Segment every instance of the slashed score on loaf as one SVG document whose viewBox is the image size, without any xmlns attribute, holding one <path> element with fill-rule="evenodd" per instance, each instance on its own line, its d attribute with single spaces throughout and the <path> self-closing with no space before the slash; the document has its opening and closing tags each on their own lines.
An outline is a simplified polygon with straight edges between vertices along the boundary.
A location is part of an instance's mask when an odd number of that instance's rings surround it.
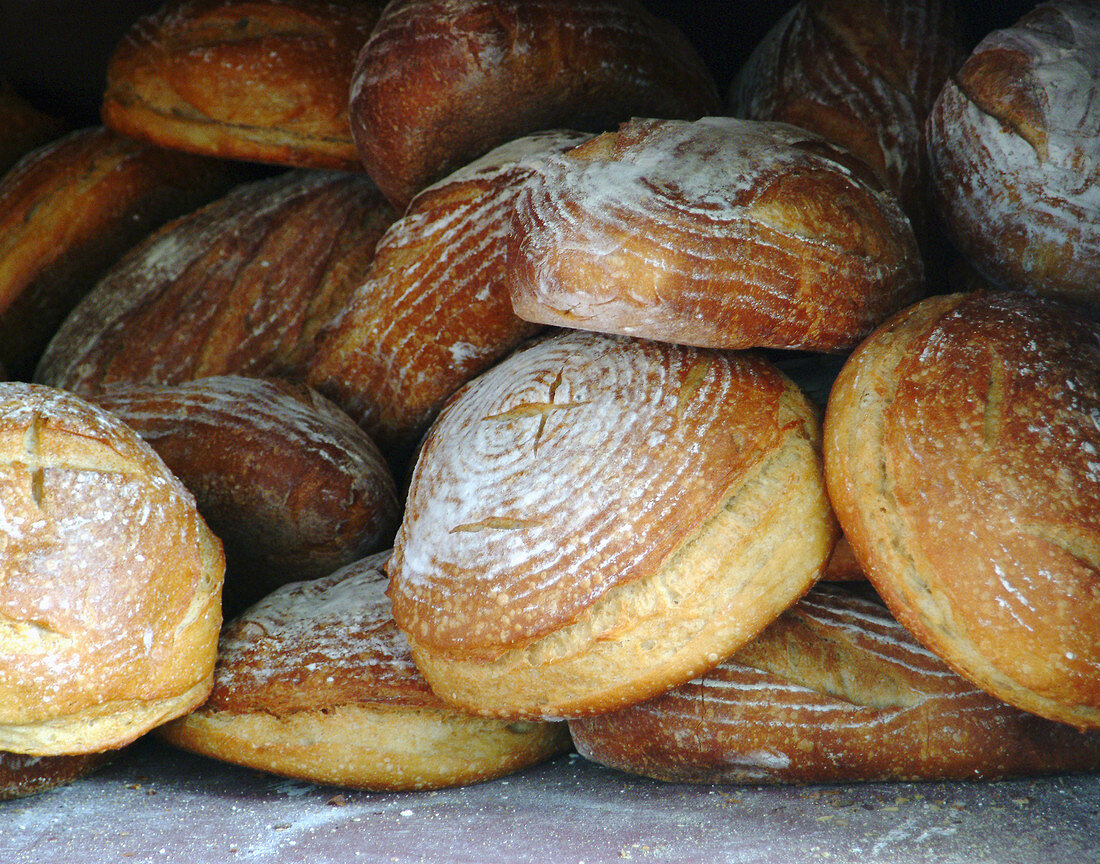
<svg viewBox="0 0 1100 864">
<path fill-rule="evenodd" d="M 526 346 L 458 392 L 429 429 L 411 480 L 405 515 L 388 565 L 395 620 L 408 637 L 416 662 L 440 697 L 469 711 L 502 717 L 560 717 L 599 712 L 645 698 L 699 674 L 756 634 L 818 578 L 837 534 L 821 477 L 818 416 L 796 387 L 760 358 L 573 331 Z"/>
</svg>

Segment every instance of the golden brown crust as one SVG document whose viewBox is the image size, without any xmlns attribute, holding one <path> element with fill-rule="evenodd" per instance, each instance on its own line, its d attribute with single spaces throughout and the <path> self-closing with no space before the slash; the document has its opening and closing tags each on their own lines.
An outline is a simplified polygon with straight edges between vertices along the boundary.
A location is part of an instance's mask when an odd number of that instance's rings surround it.
<svg viewBox="0 0 1100 864">
<path fill-rule="evenodd" d="M 321 2 L 317 0 L 178 0 L 137 22 L 116 48 L 108 69 L 102 116 L 108 127 L 165 146 L 216 156 L 300 167 L 363 170 L 348 127 L 347 96 L 357 53 L 368 38 L 381 8 L 382 2 Z"/>
<path fill-rule="evenodd" d="M 68 312 L 124 252 L 170 218 L 182 215 L 228 191 L 233 179 L 228 166 L 221 162 L 151 146 L 98 127 L 78 130 L 28 155 L 0 181 L 0 359 L 14 376 L 29 377 L 42 350 Z"/>
<path fill-rule="evenodd" d="M 924 121 L 946 79 L 965 59 L 952 4 L 938 0 L 802 0 L 763 39 L 730 85 L 730 113 L 749 119 L 783 121 L 817 133 L 852 151 L 871 166 L 900 200 L 919 238 L 926 236 L 928 213 Z"/>
<path fill-rule="evenodd" d="M 548 161 L 527 184 L 517 206 L 508 257 L 511 297 L 518 316 L 537 322 L 720 348 L 762 347 L 838 351 L 849 349 L 887 315 L 919 296 L 922 287 L 920 259 L 911 227 L 894 198 L 865 164 L 821 137 L 785 124 L 712 117 L 693 122 L 636 119 Z"/>
<path fill-rule="evenodd" d="M 943 89 L 929 117 L 927 135 L 935 203 L 953 241 L 981 273 L 1000 288 L 1065 297 L 1100 310 L 1100 152 L 1094 144 L 1100 136 L 1100 15 L 1095 4 L 1069 1 L 1040 4 L 1012 26 L 987 35 Z"/>
<path fill-rule="evenodd" d="M 633 0 L 402 0 L 388 4 L 358 60 L 350 96 L 351 131 L 365 166 L 390 200 L 402 209 L 419 190 L 498 145 L 541 129 L 561 127 L 600 131 L 632 116 L 693 118 L 718 111 L 716 86 L 693 47 L 674 26 L 649 14 Z"/>
<path fill-rule="evenodd" d="M 227 625 L 221 637 L 214 689 L 206 705 L 160 730 L 159 734 L 178 746 L 220 759 L 311 781 L 361 788 L 392 789 L 436 788 L 480 781 L 518 770 L 562 751 L 569 743 L 564 723 L 511 723 L 470 716 L 449 708 L 435 696 L 413 662 L 406 640 L 394 624 L 385 590 L 384 553 L 376 554 L 318 580 L 283 586 Z"/>
<path fill-rule="evenodd" d="M 819 475 L 815 413 L 799 391 L 763 360 L 573 331 L 522 349 L 459 392 L 430 429 L 412 477 L 405 515 L 388 568 L 396 620 L 410 640 L 418 665 L 441 697 L 468 710 L 501 716 L 565 716 L 626 704 L 699 673 L 763 627 L 817 577 L 836 536 Z"/>
<path fill-rule="evenodd" d="M 87 394 L 113 382 L 177 383 L 199 377 L 224 374 L 299 376 L 316 334 L 358 284 L 378 239 L 397 216 L 364 174 L 303 170 L 240 186 L 224 197 L 165 226 L 128 252 L 74 309 L 52 340 L 36 369 L 36 381 Z"/>
<path fill-rule="evenodd" d="M 860 781 L 989 779 L 1028 774 L 1094 770 L 1100 766 L 1100 732 L 1082 732 L 1008 706 L 954 673 L 891 617 L 881 603 L 835 588 L 818 587 L 732 658 L 699 678 L 653 700 L 617 712 L 569 722 L 576 749 L 590 759 L 621 770 L 675 782 L 726 783 L 823 783 Z"/>
<path fill-rule="evenodd" d="M 374 258 L 363 281 L 319 339 L 317 351 L 308 359 L 308 381 L 346 409 L 396 462 L 404 463 L 441 405 L 455 390 L 542 328 L 515 317 L 507 291 L 505 261 L 512 209 L 523 182 L 542 159 L 575 145 L 587 136 L 558 131 L 532 135 L 504 145 L 417 194 L 404 214 L 379 241 Z"/>
<path fill-rule="evenodd" d="M 323 576 L 391 544 L 402 509 L 390 471 L 372 440 L 339 408 L 307 387 L 273 379 L 215 376 L 175 385 L 114 385 L 92 399 L 119 417 L 147 441 L 196 498 L 200 513 L 223 543 L 228 563 L 222 607 L 231 615 L 284 584 Z"/>
<path fill-rule="evenodd" d="M 118 419 L 72 395 L 34 384 L 0 384 L 0 443 L 6 464 L 0 470 L 3 579 L 0 589 L 0 748 L 35 755 L 75 754 L 122 746 L 159 723 L 192 709 L 206 697 L 211 684 L 218 630 L 224 562 L 221 546 L 199 516 L 193 498 L 145 443 Z"/>
<path fill-rule="evenodd" d="M 826 472 L 833 505 L 859 562 L 896 617 L 960 673 L 1007 702 L 1040 715 L 1082 727 L 1100 726 L 1100 691 L 1095 670 L 1100 657 L 1094 623 L 1100 613 L 1100 395 L 1100 327 L 1060 304 L 1019 294 L 977 294 L 932 298 L 902 313 L 874 333 L 851 358 L 836 381 L 826 417 Z"/>
<path fill-rule="evenodd" d="M 107 751 L 98 753 L 51 756 L 32 756 L 0 751 L 0 800 L 5 800 L 35 795 L 66 784 L 85 776 L 108 763 L 116 757 L 118 751 Z"/>
</svg>

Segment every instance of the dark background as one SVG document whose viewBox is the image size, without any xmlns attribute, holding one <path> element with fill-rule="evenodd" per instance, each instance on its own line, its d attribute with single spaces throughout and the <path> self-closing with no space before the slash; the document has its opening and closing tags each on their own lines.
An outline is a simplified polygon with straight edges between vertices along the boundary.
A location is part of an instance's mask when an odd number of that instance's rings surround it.
<svg viewBox="0 0 1100 864">
<path fill-rule="evenodd" d="M 63 117 L 75 126 L 97 123 L 107 61 L 115 43 L 135 19 L 161 6 L 161 0 L 0 0 L 0 74 L 17 92 L 41 110 Z M 702 0 L 695 2 L 670 2 L 666 0 L 642 0 L 652 11 L 675 22 L 695 43 L 723 93 L 750 50 L 771 25 L 794 4 L 791 0 Z M 1018 0 L 957 0 L 957 11 L 968 47 L 974 44 L 989 31 L 1012 23 L 1035 3 Z"/>
</svg>

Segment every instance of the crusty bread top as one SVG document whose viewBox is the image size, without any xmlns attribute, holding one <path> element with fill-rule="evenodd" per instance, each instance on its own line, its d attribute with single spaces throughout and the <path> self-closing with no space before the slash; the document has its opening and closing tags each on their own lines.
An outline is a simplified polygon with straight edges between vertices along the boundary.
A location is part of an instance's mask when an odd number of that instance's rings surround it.
<svg viewBox="0 0 1100 864">
<path fill-rule="evenodd" d="M 992 778 L 1026 773 L 1093 769 L 1100 764 L 1100 733 L 1080 734 L 1069 727 L 1033 716 L 1003 703 L 956 674 L 894 619 L 879 601 L 831 586 L 819 586 L 793 605 L 753 641 L 706 674 L 653 700 L 613 713 L 569 722 L 580 753 L 608 765 L 667 780 L 703 782 L 834 782 L 868 780 Z"/>
<path fill-rule="evenodd" d="M 383 2 L 317 0 L 173 0 L 154 13 L 136 21 L 115 49 L 108 69 L 103 111 L 105 122 L 120 132 L 171 147 L 225 157 L 305 167 L 363 170 L 348 126 L 347 95 L 357 54 L 371 33 Z"/>
<path fill-rule="evenodd" d="M 151 444 L 173 472 L 195 495 L 200 512 L 226 547 L 227 575 L 222 605 L 234 613 L 282 584 L 328 575 L 332 571 L 391 544 L 401 509 L 393 479 L 375 443 L 341 409 L 308 387 L 279 380 L 227 375 L 208 377 L 176 385 L 116 384 L 89 398 L 119 417 Z"/>
<path fill-rule="evenodd" d="M 610 589 L 642 579 L 661 568 L 783 442 L 792 428 L 816 441 L 811 410 L 793 385 L 762 359 L 573 331 L 540 341 L 522 349 L 458 392 L 428 432 L 412 477 L 404 520 L 388 565 L 395 618 L 416 644 L 452 656 L 495 657 L 582 619 Z"/>
<path fill-rule="evenodd" d="M 942 91 L 928 120 L 928 144 L 937 203 L 954 240 L 985 276 L 1001 287 L 1073 297 L 1099 309 L 1100 213 L 1100 82 L 1100 9 L 1093 2 L 1042 3 L 1012 26 L 987 35 Z"/>
<path fill-rule="evenodd" d="M 693 118 L 718 111 L 719 102 L 714 82 L 694 48 L 679 30 L 632 0 L 397 0 L 388 4 L 358 60 L 349 98 L 352 133 L 365 166 L 394 205 L 403 207 L 417 191 L 500 144 L 541 129 L 563 127 L 600 131 L 632 116 Z"/>
<path fill-rule="evenodd" d="M 803 348 L 822 351 L 849 349 L 887 315 L 919 296 L 922 272 L 914 234 L 897 201 L 865 163 L 817 135 L 786 124 L 710 117 L 698 121 L 634 120 L 548 161 L 528 182 L 518 204 L 508 256 L 513 304 L 518 315 L 533 321 L 713 347 Z"/>
<path fill-rule="evenodd" d="M 169 384 L 216 374 L 294 374 L 301 366 L 315 336 L 355 286 L 372 257 L 376 241 L 397 216 L 364 174 L 299 170 L 239 186 L 223 198 L 162 227 L 122 258 L 69 315 L 47 348 L 36 371 L 36 381 L 86 394 L 114 381 L 141 381 Z"/>
<path fill-rule="evenodd" d="M 826 418 L 826 471 L 831 499 L 857 558 L 898 619 L 962 673 L 1011 704 L 1073 724 L 1100 723 L 1100 643 L 1095 622 L 1100 619 L 1100 325 L 1079 315 L 1072 307 L 1019 294 L 977 294 L 930 298 L 884 324 L 849 360 L 835 383 Z M 1061 714 L 1058 705 L 1082 706 Z"/>
<path fill-rule="evenodd" d="M 543 159 L 577 144 L 589 136 L 559 130 L 533 134 L 500 146 L 420 192 L 380 240 L 363 281 L 318 339 L 318 349 L 308 361 L 308 381 L 343 406 L 387 451 L 406 458 L 447 396 L 541 328 L 514 316 L 507 290 L 505 263 L 512 208 L 523 182 Z"/>
<path fill-rule="evenodd" d="M 63 391 L 31 384 L 0 384 L 0 557 L 0 724 L 30 725 L 118 703 L 167 701 L 207 680 L 213 668 L 224 564 L 220 547 L 198 515 L 193 498 L 146 443 L 114 416 Z"/>
<path fill-rule="evenodd" d="M 238 713 L 267 712 L 280 717 L 298 711 L 319 711 L 340 705 L 381 703 L 413 707 L 444 707 L 415 667 L 406 640 L 393 622 L 383 566 L 389 550 L 365 558 L 320 579 L 285 585 L 245 611 L 223 628 L 213 691 L 203 710 Z"/>
</svg>

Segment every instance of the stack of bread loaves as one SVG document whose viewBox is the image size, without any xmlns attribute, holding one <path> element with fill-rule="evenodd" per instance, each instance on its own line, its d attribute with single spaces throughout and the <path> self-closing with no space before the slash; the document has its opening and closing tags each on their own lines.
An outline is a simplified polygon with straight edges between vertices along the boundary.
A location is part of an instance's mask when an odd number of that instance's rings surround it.
<svg viewBox="0 0 1100 864">
<path fill-rule="evenodd" d="M 360 788 L 425 789 L 499 777 L 568 749 L 620 770 L 689 783 L 978 778 L 1100 768 L 1100 347 L 1094 260 L 1100 244 L 1100 13 L 1086 0 L 1057 0 L 987 36 L 967 60 L 946 4 L 896 0 L 804 0 L 787 6 L 730 83 L 731 115 L 722 116 L 714 73 L 683 33 L 633 0 L 172 0 L 125 35 L 108 68 L 102 128 L 79 134 L 169 164 L 164 208 L 88 266 L 15 281 L 0 326 L 28 337 L 18 359 L 35 379 L 0 391 L 0 439 L 9 443 L 0 503 L 0 795 L 27 794 L 91 769 L 147 730 L 194 752 L 303 780 Z M 54 143 L 26 157 L 0 184 L 31 218 L 66 218 L 43 201 L 71 190 Z M 0 242 L 0 272 L 30 273 L 31 234 Z M 991 280 L 975 291 L 947 281 L 949 255 Z M 67 307 L 41 336 L 43 284 Z M 173 184 L 185 171 L 208 179 L 185 201 Z M 119 208 L 151 209 L 141 194 Z"/>
</svg>

